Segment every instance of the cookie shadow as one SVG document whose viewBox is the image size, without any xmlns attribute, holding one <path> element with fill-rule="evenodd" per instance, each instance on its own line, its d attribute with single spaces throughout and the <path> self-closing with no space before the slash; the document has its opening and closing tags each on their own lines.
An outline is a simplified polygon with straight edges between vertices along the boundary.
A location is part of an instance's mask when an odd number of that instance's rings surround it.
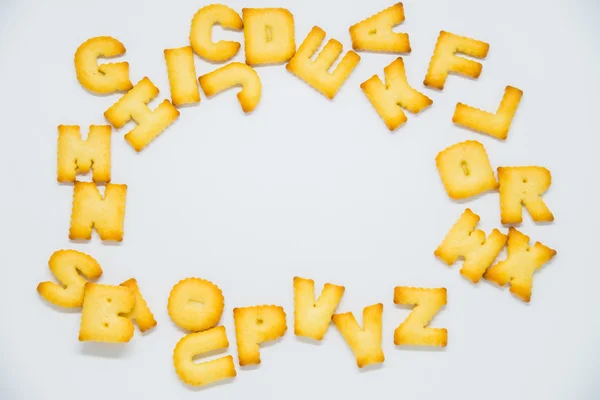
<svg viewBox="0 0 600 400">
<path fill-rule="evenodd" d="M 81 346 L 81 353 L 84 355 L 103 358 L 110 359 L 118 359 L 123 357 L 127 353 L 127 349 L 128 343 L 113 343 L 91 342 L 84 342 Z"/>
<path fill-rule="evenodd" d="M 297 341 L 307 344 L 315 346 L 320 346 L 324 343 L 323 342 L 322 340 L 317 340 L 310 338 L 302 336 L 296 336 Z"/>
<path fill-rule="evenodd" d="M 236 377 L 232 377 L 208 384 L 200 386 L 194 386 L 186 383 L 180 380 L 181 385 L 182 385 L 188 390 L 194 392 L 199 392 L 210 389 L 216 387 L 225 385 L 232 382 L 235 378 Z"/>
<path fill-rule="evenodd" d="M 371 371 L 376 371 L 381 369 L 384 367 L 384 363 L 382 361 L 381 363 L 373 364 L 368 365 L 362 368 L 359 368 L 359 373 L 367 373 Z"/>
</svg>

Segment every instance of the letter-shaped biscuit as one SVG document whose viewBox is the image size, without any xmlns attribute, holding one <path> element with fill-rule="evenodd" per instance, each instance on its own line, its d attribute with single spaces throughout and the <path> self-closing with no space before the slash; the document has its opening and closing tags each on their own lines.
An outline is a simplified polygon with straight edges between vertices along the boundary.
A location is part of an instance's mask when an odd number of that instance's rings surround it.
<svg viewBox="0 0 600 400">
<path fill-rule="evenodd" d="M 448 265 L 452 265 L 461 257 L 465 260 L 460 271 L 462 275 L 474 283 L 478 283 L 484 273 L 492 264 L 506 243 L 508 237 L 495 228 L 486 240 L 485 232 L 475 229 L 480 220 L 480 217 L 467 208 L 458 220 L 453 226 L 437 249 L 433 253 Z"/>
<path fill-rule="evenodd" d="M 498 176 L 500 197 L 501 217 L 502 224 L 517 224 L 522 222 L 522 207 L 524 206 L 532 217 L 535 222 L 550 222 L 554 220 L 553 214 L 540 196 L 547 191 L 551 184 L 551 174 L 549 170 L 543 167 L 535 166 L 527 166 L 525 167 L 498 167 Z"/>
<path fill-rule="evenodd" d="M 403 60 L 399 57 L 384 69 L 385 85 L 377 75 L 374 75 L 369 79 L 361 84 L 361 88 L 377 112 L 384 121 L 390 131 L 394 130 L 405 122 L 407 119 L 402 107 L 413 113 L 417 113 L 428 107 L 433 103 L 431 99 L 411 87 L 408 83 L 406 76 Z"/>
<path fill-rule="evenodd" d="M 122 286 L 114 286 L 91 283 L 87 283 L 85 287 L 85 292 L 81 317 L 79 336 L 79 341 L 114 342 L 112 343 L 124 342 L 128 342 L 132 337 L 134 333 L 134 326 L 130 319 L 122 315 L 131 312 L 135 305 L 135 293 L 129 288 Z"/>
<path fill-rule="evenodd" d="M 220 92 L 237 85 L 241 85 L 242 89 L 237 95 L 238 100 L 244 112 L 247 113 L 253 111 L 261 98 L 262 86 L 259 76 L 253 68 L 243 63 L 233 62 L 214 71 L 199 77 L 199 82 L 204 92 L 209 98 Z"/>
<path fill-rule="evenodd" d="M 111 176 L 111 127 L 108 125 L 91 125 L 89 128 L 89 133 L 86 140 L 82 140 L 79 126 L 58 125 L 58 130 L 57 182 L 75 182 L 77 174 L 86 174 L 92 169 L 93 182 L 110 182 Z"/>
<path fill-rule="evenodd" d="M 383 304 L 379 303 L 364 308 L 363 313 L 363 329 L 359 326 L 354 316 L 351 312 L 333 315 L 333 322 L 340 332 L 350 347 L 355 356 L 358 368 L 362 368 L 368 365 L 373 364 L 383 363 L 385 359 L 381 344 L 382 340 L 382 320 Z"/>
<path fill-rule="evenodd" d="M 237 12 L 227 6 L 219 4 L 211 4 L 198 10 L 191 21 L 190 43 L 194 51 L 201 57 L 208 60 L 218 62 L 226 61 L 236 55 L 241 46 L 238 42 L 222 40 L 216 43 L 212 41 L 212 29 L 215 24 L 220 24 L 224 29 L 239 30 L 243 29 L 243 21 Z"/>
<path fill-rule="evenodd" d="M 447 292 L 445 288 L 426 289 L 422 288 L 406 287 L 394 287 L 394 303 L 404 305 L 414 305 L 414 307 L 409 315 L 404 322 L 399 325 L 394 332 L 394 345 L 401 345 L 426 346 L 438 346 L 445 347 L 447 344 L 447 329 L 443 328 L 432 328 L 427 326 L 442 307 L 447 304 Z"/>
<path fill-rule="evenodd" d="M 75 54 L 74 61 L 77 79 L 83 87 L 92 92 L 102 94 L 112 93 L 118 91 L 125 91 L 132 88 L 132 84 L 129 78 L 129 65 L 127 62 L 109 63 L 98 65 L 97 60 L 98 57 L 104 57 L 108 58 L 123 55 L 126 51 L 124 45 L 116 39 L 106 36 L 102 36 L 89 39 L 79 46 Z"/>
<path fill-rule="evenodd" d="M 115 241 L 119 242 L 123 240 L 125 209 L 127 185 L 123 184 L 106 184 L 104 199 L 95 184 L 90 182 L 75 182 L 69 236 L 71 240 L 81 239 L 86 240 L 91 240 L 92 230 L 96 229 L 102 241 Z"/>
<path fill-rule="evenodd" d="M 294 277 L 294 328 L 296 336 L 302 336 L 318 340 L 322 340 L 328 328 L 332 318 L 345 290 L 343 286 L 326 283 L 321 294 L 315 303 L 314 286 L 314 281 L 310 279 L 306 279 L 298 277 Z"/>
<path fill-rule="evenodd" d="M 233 309 L 239 364 L 242 366 L 261 363 L 259 344 L 276 339 L 284 335 L 287 329 L 286 320 L 286 315 L 283 308 L 279 306 L 268 305 L 237 308 Z"/>
<path fill-rule="evenodd" d="M 411 53 L 411 48 L 408 34 L 394 32 L 392 28 L 402 23 L 405 19 L 403 5 L 401 2 L 396 4 L 350 27 L 349 31 L 351 36 L 353 49 L 359 51 L 385 52 L 402 53 Z"/>
<path fill-rule="evenodd" d="M 282 63 L 287 61 L 294 55 L 296 50 L 295 39 L 294 20 L 293 16 L 287 9 L 281 8 L 243 8 L 242 13 L 244 25 L 245 53 L 245 60 L 248 65 L 258 65 Z"/>
<path fill-rule="evenodd" d="M 453 199 L 465 199 L 498 188 L 498 182 L 497 182 L 486 151 L 483 145 L 479 142 L 470 140 L 452 145 L 439 153 L 436 158 L 436 164 L 443 184 L 449 196 Z"/>
<path fill-rule="evenodd" d="M 480 132 L 488 134 L 502 140 L 506 139 L 513 119 L 521 99 L 523 92 L 519 89 L 507 85 L 502 101 L 495 114 L 488 112 L 460 103 L 457 104 L 452 120 L 455 123 Z"/>
<path fill-rule="evenodd" d="M 168 301 L 168 312 L 173 322 L 181 328 L 189 331 L 196 332 L 203 331 L 215 327 L 218 323 L 222 315 L 224 307 L 224 297 L 220 288 L 212 282 L 198 278 L 188 278 L 178 282 L 172 289 Z"/>
<path fill-rule="evenodd" d="M 220 326 L 202 332 L 192 333 L 186 335 L 178 342 L 174 350 L 173 356 L 173 360 L 176 372 L 182 381 L 193 386 L 202 386 L 222 380 L 235 377 L 237 375 L 233 361 L 233 357 L 230 355 L 200 363 L 196 363 L 192 360 L 197 356 L 217 350 L 225 349 L 229 347 L 229 342 L 227 338 L 225 327 Z"/>
<path fill-rule="evenodd" d="M 320 28 L 315 25 L 300 46 L 296 53 L 286 65 L 286 69 L 304 81 L 309 85 L 330 99 L 333 99 L 344 82 L 349 76 L 360 60 L 360 56 L 352 50 L 348 51 L 334 71 L 331 73 L 328 71 L 343 50 L 342 44 L 338 41 L 334 39 L 330 39 L 318 55 L 315 61 L 311 61 L 311 58 L 318 49 L 325 37 L 326 33 Z"/>
<path fill-rule="evenodd" d="M 131 289 L 135 295 L 135 305 L 131 312 L 125 315 L 127 317 L 137 324 L 141 332 L 145 332 L 155 327 L 157 323 L 153 315 L 141 293 L 137 282 L 133 277 L 119 285 Z"/>
<path fill-rule="evenodd" d="M 200 98 L 192 49 L 190 46 L 171 49 L 164 49 L 164 55 L 166 63 L 170 87 L 172 104 L 176 106 L 199 103 Z"/>
<path fill-rule="evenodd" d="M 146 104 L 158 95 L 159 89 L 145 76 L 141 81 L 136 84 L 131 90 L 124 95 L 104 113 L 105 118 L 117 129 L 122 127 L 128 122 L 133 119 L 138 125 L 125 135 L 125 138 L 135 150 L 139 152 L 144 148 L 177 119 L 181 113 L 166 99 L 153 111 Z"/>
<path fill-rule="evenodd" d="M 442 31 L 441 31 L 437 41 L 433 56 L 432 56 L 424 83 L 427 86 L 441 90 L 443 89 L 449 72 L 453 72 L 474 78 L 478 78 L 482 70 L 482 66 L 479 62 L 456 56 L 455 53 L 462 53 L 472 57 L 482 59 L 486 57 L 489 49 L 489 44 L 484 42 Z"/>
<path fill-rule="evenodd" d="M 71 308 L 77 308 L 82 306 L 84 297 L 85 284 L 90 280 L 96 280 L 101 276 L 103 271 L 97 261 L 87 254 L 73 250 L 58 250 L 51 255 L 48 264 L 51 271 L 60 284 L 48 281 L 39 283 L 37 290 L 40 295 L 49 302 L 62 307 Z M 85 276 L 88 280 L 81 276 L 80 273 Z"/>
<path fill-rule="evenodd" d="M 531 298 L 533 279 L 533 273 L 549 261 L 556 255 L 556 251 L 538 242 L 532 247 L 529 244 L 531 239 L 513 227 L 510 226 L 508 236 L 508 255 L 506 259 L 499 262 L 486 271 L 484 278 L 497 284 L 503 286 L 510 282 L 510 292 L 514 294 L 525 302 L 529 302 Z"/>
</svg>

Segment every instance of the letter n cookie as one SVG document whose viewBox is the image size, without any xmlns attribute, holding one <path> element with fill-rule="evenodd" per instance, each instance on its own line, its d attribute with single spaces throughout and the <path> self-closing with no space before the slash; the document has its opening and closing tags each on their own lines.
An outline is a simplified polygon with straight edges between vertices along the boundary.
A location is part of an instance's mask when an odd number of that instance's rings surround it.
<svg viewBox="0 0 600 400">
<path fill-rule="evenodd" d="M 440 152 L 436 158 L 436 164 L 443 184 L 449 196 L 453 199 L 464 199 L 475 196 L 484 192 L 497 189 L 498 185 L 486 151 L 483 145 L 476 141 L 466 141 L 451 146 Z"/>
<path fill-rule="evenodd" d="M 534 247 L 530 246 L 530 238 L 517 230 L 513 227 L 510 227 L 508 237 L 508 255 L 506 259 L 499 262 L 486 271 L 484 278 L 497 284 L 503 286 L 510 282 L 510 292 L 514 294 L 525 302 L 529 302 L 531 297 L 534 272 L 539 269 L 556 255 L 556 251 L 536 241 Z"/>
<path fill-rule="evenodd" d="M 535 222 L 550 222 L 554 220 L 554 216 L 544 201 L 541 196 L 547 191 L 551 184 L 552 180 L 550 171 L 544 167 L 532 166 L 526 167 L 498 167 L 498 174 L 500 198 L 501 220 L 502 224 L 517 224 L 522 222 L 522 208 L 525 207 Z"/>
<path fill-rule="evenodd" d="M 441 31 L 432 57 L 431 58 L 424 84 L 429 87 L 443 90 L 449 72 L 458 73 L 473 78 L 479 78 L 483 66 L 478 62 L 461 57 L 456 56 L 456 53 L 462 53 L 472 57 L 482 59 L 486 57 L 489 49 L 489 44 L 484 42 L 443 31 Z"/>
<path fill-rule="evenodd" d="M 227 338 L 225 327 L 219 326 L 202 332 L 192 333 L 186 335 L 178 342 L 174 350 L 173 356 L 173 360 L 176 372 L 183 382 L 193 386 L 201 386 L 237 376 L 232 356 L 226 356 L 211 360 L 195 364 L 194 359 L 199 356 L 217 350 L 225 349 L 229 347 L 229 342 Z"/>
<path fill-rule="evenodd" d="M 314 281 L 309 279 L 294 277 L 294 328 L 296 336 L 302 336 L 318 340 L 322 340 L 328 328 L 334 313 L 345 291 L 345 287 L 326 283 L 323 290 L 315 302 L 314 287 Z"/>
<path fill-rule="evenodd" d="M 121 314 L 131 313 L 135 305 L 135 293 L 129 288 L 122 286 L 113 286 L 91 283 L 87 283 L 85 287 L 85 292 L 81 317 L 79 336 L 79 341 L 114 342 L 128 342 L 132 337 L 134 333 L 134 327 L 132 321 Z"/>
<path fill-rule="evenodd" d="M 360 56 L 353 51 L 348 51 L 334 71 L 331 73 L 328 71 L 343 50 L 342 44 L 338 41 L 334 39 L 329 40 L 314 62 L 311 58 L 319 48 L 325 37 L 326 33 L 320 28 L 315 25 L 286 66 L 286 69 L 315 89 L 330 99 L 333 99 L 344 82 L 349 76 L 360 60 Z"/>
<path fill-rule="evenodd" d="M 354 316 L 351 312 L 340 314 L 336 314 L 332 317 L 334 323 L 350 347 L 355 356 L 358 368 L 362 368 L 368 365 L 382 363 L 384 362 L 384 355 L 381 344 L 382 340 L 382 321 L 383 305 L 380 303 L 363 308 L 363 328 L 359 326 Z"/>
<path fill-rule="evenodd" d="M 362 51 L 404 53 L 409 53 L 411 50 L 408 34 L 394 32 L 392 28 L 402 23 L 405 19 L 403 5 L 401 2 L 396 4 L 352 26 L 349 30 L 352 41 L 353 50 Z"/>
<path fill-rule="evenodd" d="M 259 344 L 276 339 L 283 336 L 287 330 L 286 319 L 286 315 L 282 307 L 271 305 L 236 308 L 233 309 L 239 362 L 240 366 L 242 366 L 261 363 L 260 355 Z"/>
<path fill-rule="evenodd" d="M 295 41 L 294 20 L 293 16 L 287 9 L 279 8 L 243 8 L 242 14 L 244 25 L 245 57 L 247 65 L 258 65 L 282 63 L 287 61 L 295 54 L 296 48 Z"/>
<path fill-rule="evenodd" d="M 75 182 L 69 236 L 73 240 L 80 239 L 87 240 L 91 240 L 92 229 L 96 230 L 103 241 L 122 241 L 123 237 L 123 232 L 125 212 L 125 205 L 127 185 L 121 184 L 106 184 L 104 199 L 95 184 L 88 182 Z"/>
<path fill-rule="evenodd" d="M 447 302 L 447 292 L 445 288 L 428 289 L 409 287 L 394 287 L 394 304 L 409 305 L 415 306 L 404 322 L 394 331 L 394 344 L 399 345 L 430 346 L 438 346 L 445 347 L 447 344 L 447 330 L 444 328 L 430 328 L 428 325 L 432 319 Z"/>
<path fill-rule="evenodd" d="M 477 131 L 488 134 L 502 140 L 506 139 L 513 119 L 521 99 L 523 92 L 519 89 L 509 86 L 507 86 L 502 100 L 495 114 L 488 112 L 460 103 L 457 104 L 452 121 L 457 124 L 471 129 Z"/>
<path fill-rule="evenodd" d="M 461 257 L 465 260 L 460 271 L 461 274 L 474 283 L 478 283 L 485 271 L 490 267 L 505 244 L 508 237 L 495 228 L 487 239 L 484 231 L 475 229 L 481 218 L 469 209 L 466 209 L 459 219 L 454 225 L 436 250 L 434 254 L 441 259 L 448 265 L 452 265 Z"/>
</svg>

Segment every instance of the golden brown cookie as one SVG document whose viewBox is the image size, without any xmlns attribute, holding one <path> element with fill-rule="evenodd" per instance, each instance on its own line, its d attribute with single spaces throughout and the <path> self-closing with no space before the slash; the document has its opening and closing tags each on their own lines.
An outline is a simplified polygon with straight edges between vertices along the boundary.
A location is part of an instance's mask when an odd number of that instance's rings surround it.
<svg viewBox="0 0 600 400">
<path fill-rule="evenodd" d="M 102 36 L 89 39 L 80 45 L 75 54 L 74 61 L 77 79 L 83 87 L 92 92 L 100 94 L 106 94 L 118 91 L 125 91 L 132 88 L 132 84 L 129 78 L 129 66 L 128 62 L 109 63 L 98 65 L 97 59 L 100 57 L 110 58 L 122 55 L 126 52 L 125 46 L 116 39 L 108 36 Z"/>
<path fill-rule="evenodd" d="M 283 336 L 287 330 L 286 319 L 286 315 L 282 307 L 273 305 L 258 306 L 239 308 L 233 309 L 237 344 L 239 365 L 242 366 L 261 363 L 259 345 L 264 342 L 271 341 Z"/>
<path fill-rule="evenodd" d="M 498 185 L 486 151 L 484 147 L 480 142 L 470 140 L 452 145 L 439 153 L 436 158 L 436 164 L 443 184 L 449 196 L 453 199 L 464 199 L 475 196 L 484 192 L 497 189 Z"/>
<path fill-rule="evenodd" d="M 40 295 L 49 302 L 62 307 L 73 308 L 81 307 L 83 303 L 85 284 L 90 280 L 97 280 L 102 274 L 102 269 L 98 262 L 93 258 L 87 254 L 73 250 L 58 250 L 52 254 L 48 262 L 50 270 L 60 284 L 48 281 L 39 283 L 37 290 Z"/>
<path fill-rule="evenodd" d="M 200 102 L 200 97 L 192 49 L 190 45 L 185 47 L 164 50 L 164 55 L 166 63 L 170 87 L 172 103 L 175 107 L 188 104 L 195 104 Z"/>
<path fill-rule="evenodd" d="M 510 226 L 508 236 L 508 255 L 506 259 L 499 262 L 486 271 L 484 278 L 497 284 L 503 286 L 510 282 L 510 292 L 514 294 L 525 302 L 529 302 L 531 298 L 534 272 L 539 269 L 556 255 L 556 251 L 538 242 L 533 246 L 529 246 L 530 238 L 517 230 Z"/>
<path fill-rule="evenodd" d="M 136 84 L 131 90 L 124 95 L 104 113 L 105 118 L 117 129 L 122 127 L 128 122 L 133 119 L 138 125 L 125 135 L 125 138 L 135 150 L 139 152 L 143 149 L 168 127 L 179 117 L 180 113 L 168 100 L 164 100 L 153 112 L 147 105 L 150 101 L 158 95 L 159 89 L 145 76 L 141 81 Z"/>
<path fill-rule="evenodd" d="M 292 14 L 286 9 L 282 8 L 243 8 L 242 13 L 244 28 L 245 54 L 245 60 L 248 65 L 255 65 L 274 64 L 286 62 L 295 54 L 296 48 L 295 41 L 294 18 Z"/>
<path fill-rule="evenodd" d="M 478 283 L 484 273 L 492 264 L 504 246 L 507 240 L 507 236 L 503 234 L 498 230 L 494 229 L 487 239 L 484 231 L 475 229 L 480 220 L 480 217 L 467 208 L 448 233 L 434 253 L 438 257 L 444 261 L 447 265 L 453 265 L 461 256 L 464 260 L 463 266 L 459 272 L 473 283 Z"/>
<path fill-rule="evenodd" d="M 168 301 L 168 312 L 173 322 L 181 328 L 186 330 L 195 332 L 202 331 L 215 327 L 219 322 L 223 312 L 224 306 L 224 297 L 220 288 L 212 282 L 198 278 L 188 278 L 180 281 L 172 288 Z"/>
<path fill-rule="evenodd" d="M 79 341 L 114 342 L 112 343 L 127 342 L 132 338 L 134 331 L 134 327 L 130 319 L 122 315 L 131 312 L 135 305 L 135 293 L 129 288 L 122 286 L 116 286 L 104 285 L 93 283 L 87 283 L 85 286 L 85 292 L 81 317 L 79 336 Z"/>
<path fill-rule="evenodd" d="M 551 184 L 552 180 L 550 171 L 544 167 L 534 166 L 527 166 L 523 167 L 498 167 L 498 174 L 500 198 L 501 216 L 501 222 L 504 224 L 517 224 L 522 222 L 522 208 L 525 207 L 535 222 L 550 222 L 554 220 L 554 216 L 544 201 L 541 196 L 547 191 Z"/>
<path fill-rule="evenodd" d="M 237 85 L 242 85 L 242 90 L 236 95 L 244 113 L 248 113 L 254 110 L 260 101 L 262 90 L 262 85 L 259 76 L 253 68 L 243 63 L 236 62 L 232 62 L 221 68 L 199 77 L 199 83 L 207 97 L 211 97 L 218 93 Z"/>
<path fill-rule="evenodd" d="M 230 355 L 199 363 L 194 362 L 195 357 L 208 353 L 212 353 L 216 350 L 225 349 L 229 347 L 229 343 L 226 333 L 225 327 L 219 326 L 202 332 L 190 333 L 183 337 L 177 344 L 174 350 L 173 359 L 176 372 L 182 381 L 193 386 L 202 386 L 222 380 L 235 377 L 237 375 L 233 361 L 233 357 Z"/>
<path fill-rule="evenodd" d="M 410 287 L 394 287 L 394 304 L 409 305 L 415 306 L 404 322 L 399 325 L 394 332 L 394 344 L 399 345 L 428 346 L 438 346 L 445 347 L 447 344 L 447 329 L 443 328 L 431 328 L 427 326 L 433 318 L 438 312 L 447 302 L 447 293 L 446 288 L 440 288 L 430 289 Z"/>
<path fill-rule="evenodd" d="M 373 364 L 383 363 L 385 359 L 381 344 L 382 340 L 382 322 L 383 304 L 380 303 L 363 308 L 363 329 L 359 326 L 354 316 L 351 312 L 333 315 L 333 322 L 340 332 L 350 347 L 355 356 L 358 368 L 361 368 Z"/>
<path fill-rule="evenodd" d="M 127 317 L 137 324 L 141 332 L 145 332 L 155 327 L 157 323 L 153 315 L 141 293 L 137 281 L 133 278 L 132 278 L 120 284 L 130 289 L 134 292 L 136 301 L 135 300 L 135 305 L 131 312 L 125 315 Z"/>
<path fill-rule="evenodd" d="M 394 130 L 404 123 L 407 119 L 402 109 L 403 107 L 413 113 L 418 113 L 422 110 L 428 107 L 433 103 L 431 99 L 411 87 L 408 83 L 406 76 L 403 60 L 399 57 L 384 69 L 385 85 L 377 75 L 373 75 L 370 79 L 361 84 L 361 88 L 390 131 Z"/>
<path fill-rule="evenodd" d="M 322 340 L 328 328 L 332 318 L 345 290 L 343 286 L 326 283 L 322 292 L 316 301 L 314 296 L 314 281 L 310 279 L 306 279 L 298 277 L 294 277 L 293 285 L 294 287 L 294 329 L 296 335 L 311 338 L 315 340 Z"/>
<path fill-rule="evenodd" d="M 320 28 L 315 25 L 302 43 L 295 54 L 286 65 L 286 69 L 304 81 L 309 85 L 330 99 L 333 99 L 342 85 L 354 69 L 360 60 L 360 56 L 353 51 L 348 51 L 333 72 L 329 72 L 330 68 L 341 53 L 343 49 L 342 43 L 334 39 L 330 39 L 313 62 L 311 58 L 319 48 L 325 37 L 326 33 Z"/>
<path fill-rule="evenodd" d="M 462 53 L 474 58 L 482 59 L 486 57 L 489 49 L 489 44 L 484 42 L 443 31 L 441 31 L 437 41 L 433 56 L 432 56 L 424 83 L 426 86 L 442 90 L 449 73 L 452 72 L 464 75 L 475 79 L 479 77 L 482 69 L 482 64 L 476 61 L 456 56 L 456 53 Z"/>
<path fill-rule="evenodd" d="M 89 182 L 75 182 L 69 236 L 73 240 L 91 240 L 92 230 L 95 229 L 103 241 L 115 241 L 119 242 L 123 240 L 126 196 L 127 190 L 127 185 L 123 184 L 107 184 L 105 190 L 104 199 L 101 195 L 95 183 Z"/>
<path fill-rule="evenodd" d="M 240 42 L 221 40 L 216 43 L 212 41 L 212 30 L 214 25 L 221 25 L 224 29 L 235 30 L 239 30 L 243 29 L 243 21 L 237 12 L 229 7 L 219 4 L 211 4 L 198 10 L 191 21 L 190 43 L 194 51 L 201 57 L 207 60 L 217 62 L 223 62 L 235 56 L 241 47 Z"/>
<path fill-rule="evenodd" d="M 349 31 L 351 36 L 353 49 L 359 51 L 406 53 L 411 53 L 411 48 L 408 34 L 404 33 L 394 32 L 392 28 L 402 23 L 405 19 L 403 3 L 397 3 L 392 6 L 350 27 Z"/>
<path fill-rule="evenodd" d="M 77 174 L 87 174 L 92 168 L 92 178 L 94 182 L 101 183 L 105 183 L 110 182 L 111 176 L 111 138 L 112 134 L 110 125 L 90 125 L 89 132 L 86 140 L 82 140 L 79 126 L 59 125 L 58 130 L 57 175 L 58 182 L 75 182 Z"/>
<path fill-rule="evenodd" d="M 507 85 L 502 101 L 495 114 L 488 112 L 460 103 L 457 104 L 452 121 L 457 124 L 464 126 L 473 130 L 488 134 L 502 140 L 506 139 L 513 119 L 521 99 L 523 92 L 519 89 Z"/>
</svg>

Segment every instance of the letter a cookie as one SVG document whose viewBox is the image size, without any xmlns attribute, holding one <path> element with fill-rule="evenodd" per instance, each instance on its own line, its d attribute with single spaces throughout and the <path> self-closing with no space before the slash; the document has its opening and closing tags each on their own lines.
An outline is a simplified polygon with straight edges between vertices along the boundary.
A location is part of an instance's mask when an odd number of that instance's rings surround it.
<svg viewBox="0 0 600 400">
<path fill-rule="evenodd" d="M 403 5 L 402 3 L 398 3 L 352 26 L 349 30 L 352 41 L 352 46 L 354 50 L 361 51 L 407 53 L 411 52 L 409 37 L 407 33 L 397 33 L 392 30 L 393 27 L 402 23 L 405 19 Z"/>
</svg>

